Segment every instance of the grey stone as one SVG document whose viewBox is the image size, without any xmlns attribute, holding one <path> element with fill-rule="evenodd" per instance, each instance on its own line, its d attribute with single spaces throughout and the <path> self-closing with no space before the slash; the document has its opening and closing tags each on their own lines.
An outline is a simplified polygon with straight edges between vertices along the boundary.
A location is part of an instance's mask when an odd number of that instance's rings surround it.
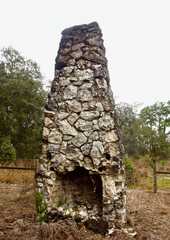
<svg viewBox="0 0 170 240">
<path fill-rule="evenodd" d="M 82 133 L 78 133 L 78 135 L 74 137 L 71 141 L 76 147 L 80 147 L 81 146 L 85 143 L 87 142 L 87 137 Z"/>
<path fill-rule="evenodd" d="M 92 121 L 93 125 L 93 130 L 100 130 L 98 123 L 99 123 L 98 119 L 95 119 Z"/>
<path fill-rule="evenodd" d="M 47 151 L 51 153 L 56 153 L 54 154 L 58 153 L 59 155 L 60 151 L 60 145 L 52 144 L 48 144 Z"/>
<path fill-rule="evenodd" d="M 78 91 L 78 94 L 77 99 L 80 101 L 84 102 L 85 101 L 89 101 L 93 100 L 93 97 L 91 91 L 87 89 L 82 89 Z"/>
<path fill-rule="evenodd" d="M 101 103 L 100 102 L 96 102 L 95 106 L 96 104 L 96 109 L 97 111 L 101 111 L 101 113 L 104 109 Z"/>
<path fill-rule="evenodd" d="M 104 148 L 102 142 L 100 141 L 94 141 L 93 144 L 90 154 L 93 159 L 93 160 L 97 158 L 101 158 L 104 152 Z"/>
<path fill-rule="evenodd" d="M 79 59 L 83 54 L 81 50 L 79 48 L 78 50 L 71 53 L 71 56 L 76 59 Z"/>
<path fill-rule="evenodd" d="M 75 51 L 85 46 L 85 44 L 84 43 L 80 43 L 72 46 L 72 51 Z"/>
<path fill-rule="evenodd" d="M 62 120 L 68 117 L 69 115 L 69 113 L 65 112 L 59 112 L 57 115 L 58 119 L 61 120 Z"/>
<path fill-rule="evenodd" d="M 76 149 L 74 145 L 69 145 L 67 150 L 66 157 L 68 159 L 72 160 L 76 160 L 81 154 L 80 150 L 77 148 Z"/>
<path fill-rule="evenodd" d="M 100 88 L 107 90 L 107 81 L 106 83 L 105 79 L 100 79 L 96 78 L 96 82 L 99 89 Z"/>
<path fill-rule="evenodd" d="M 62 134 L 58 131 L 54 129 L 50 132 L 50 133 L 48 137 L 48 142 L 56 144 L 60 144 L 62 140 Z"/>
<path fill-rule="evenodd" d="M 44 125 L 45 127 L 50 128 L 55 127 L 55 124 L 50 118 L 46 117 L 45 117 L 44 121 Z"/>
<path fill-rule="evenodd" d="M 93 142 L 99 139 L 99 133 L 96 131 L 94 131 L 89 137 L 88 142 Z"/>
<path fill-rule="evenodd" d="M 92 133 L 93 131 L 93 129 L 86 131 L 84 131 L 85 136 L 89 137 Z"/>
<path fill-rule="evenodd" d="M 75 128 L 70 125 L 67 121 L 68 120 L 64 120 L 59 122 L 59 127 L 63 134 L 74 136 L 78 135 L 77 134 L 77 132 Z"/>
<path fill-rule="evenodd" d="M 99 112 L 95 111 L 82 111 L 80 115 L 81 118 L 85 120 L 93 120 L 95 118 L 99 117 Z"/>
<path fill-rule="evenodd" d="M 107 116 L 104 116 L 100 118 L 99 119 L 99 126 L 103 131 L 103 129 L 106 130 L 110 130 L 114 128 L 114 126 L 113 117 L 112 119 L 109 115 L 105 115 Z"/>
<path fill-rule="evenodd" d="M 70 100 L 74 98 L 76 98 L 77 94 L 77 87 L 75 86 L 69 85 L 71 86 L 67 86 L 65 89 L 63 99 L 66 100 L 70 99 Z"/>
<path fill-rule="evenodd" d="M 44 113 L 45 116 L 48 117 L 53 117 L 55 115 L 55 111 L 51 111 L 45 110 Z"/>
<path fill-rule="evenodd" d="M 93 76 L 93 71 L 89 69 L 81 70 L 78 69 L 74 71 L 74 75 L 79 78 L 79 80 L 83 81 L 86 80 L 91 80 Z"/>
<path fill-rule="evenodd" d="M 76 122 L 79 117 L 76 113 L 72 113 L 67 119 L 68 122 L 72 125 Z"/>
<path fill-rule="evenodd" d="M 83 83 L 80 88 L 81 89 L 91 89 L 91 88 L 93 84 L 93 82 L 86 82 L 88 83 Z"/>
<path fill-rule="evenodd" d="M 76 100 L 73 99 L 72 101 L 66 101 L 66 105 L 68 110 L 72 112 L 81 112 L 82 107 L 81 109 L 81 103 Z"/>
<path fill-rule="evenodd" d="M 92 147 L 92 144 L 87 143 L 85 144 L 81 147 L 81 150 L 84 156 L 85 156 L 89 155 Z"/>
<path fill-rule="evenodd" d="M 63 141 L 60 148 L 60 152 L 64 154 L 66 154 L 67 146 L 67 142 Z"/>
<path fill-rule="evenodd" d="M 70 79 L 67 79 L 63 77 L 60 77 L 60 86 L 63 86 L 61 87 L 65 86 L 69 86 L 70 84 Z"/>
<path fill-rule="evenodd" d="M 94 110 L 95 109 L 95 105 L 94 101 L 90 101 L 82 103 L 82 111 L 90 110 Z"/>
<path fill-rule="evenodd" d="M 65 77 L 70 76 L 70 75 L 74 68 L 74 66 L 68 66 L 70 67 L 65 67 L 62 69 L 62 73 Z"/>
<path fill-rule="evenodd" d="M 76 123 L 75 125 L 77 129 L 83 131 L 87 131 L 92 129 L 92 122 L 83 120 L 84 119 L 79 119 Z"/>
<path fill-rule="evenodd" d="M 50 131 L 47 127 L 43 127 L 42 137 L 43 139 L 47 139 L 50 132 Z"/>
<path fill-rule="evenodd" d="M 68 141 L 72 139 L 73 137 L 74 136 L 67 135 L 63 135 L 63 139 L 64 141 Z"/>
<path fill-rule="evenodd" d="M 105 141 L 108 142 L 114 142 L 118 140 L 119 139 L 117 134 L 116 134 L 114 130 L 113 130 L 109 132 L 106 132 L 105 137 Z"/>
</svg>

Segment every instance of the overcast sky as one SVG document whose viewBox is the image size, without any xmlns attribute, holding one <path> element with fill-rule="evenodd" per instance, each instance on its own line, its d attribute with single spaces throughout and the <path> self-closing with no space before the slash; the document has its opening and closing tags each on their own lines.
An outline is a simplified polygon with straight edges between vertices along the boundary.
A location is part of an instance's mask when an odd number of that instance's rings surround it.
<svg viewBox="0 0 170 240">
<path fill-rule="evenodd" d="M 38 63 L 44 76 L 46 81 L 54 79 L 54 66 L 60 40 L 61 40 L 61 31 L 68 27 L 81 24 L 87 24 L 93 21 L 97 21 L 102 29 L 104 42 L 110 75 L 112 90 L 117 102 L 138 103 L 143 103 L 143 106 L 150 105 L 158 101 L 166 101 L 170 99 L 170 0 L 86 0 L 84 1 L 76 0 L 0 0 L 0 48 L 11 46 L 20 52 L 24 57 L 32 59 Z"/>
</svg>

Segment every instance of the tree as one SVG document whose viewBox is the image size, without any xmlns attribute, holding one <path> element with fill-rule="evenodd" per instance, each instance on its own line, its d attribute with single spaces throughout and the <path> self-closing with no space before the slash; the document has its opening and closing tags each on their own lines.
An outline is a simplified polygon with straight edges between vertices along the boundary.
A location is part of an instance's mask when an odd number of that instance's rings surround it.
<svg viewBox="0 0 170 240">
<path fill-rule="evenodd" d="M 142 109 L 140 115 L 140 116 L 145 122 L 145 124 L 152 128 L 154 127 L 154 128 L 160 132 L 160 131 L 165 133 L 167 128 L 170 127 L 170 101 L 166 102 L 168 103 L 158 102 L 150 106 L 148 106 Z"/>
<path fill-rule="evenodd" d="M 9 137 L 7 137 L 2 139 L 1 138 L 0 153 L 0 163 L 9 163 L 15 160 L 16 160 L 16 151 L 14 147 L 11 143 L 11 139 L 10 141 Z"/>
<path fill-rule="evenodd" d="M 119 127 L 122 139 L 123 144 L 125 148 L 126 153 L 130 156 L 137 157 L 141 155 L 148 155 L 153 158 L 168 158 L 170 149 L 169 145 L 168 132 L 168 128 L 170 125 L 170 120 L 169 116 L 170 112 L 170 100 L 166 103 L 158 102 L 151 106 L 147 106 L 141 110 L 140 114 L 137 114 L 137 109 L 139 105 L 131 105 L 127 103 L 120 103 L 116 105 L 116 109 L 118 117 Z"/>
<path fill-rule="evenodd" d="M 122 142 L 125 148 L 126 153 L 130 156 L 138 157 L 140 153 L 139 154 L 140 142 L 140 133 L 139 135 L 140 127 L 140 119 L 138 118 L 137 111 L 139 105 L 131 105 L 127 103 L 120 103 L 116 105 L 116 110 L 118 118 L 119 127 L 121 136 L 122 138 Z"/>
<path fill-rule="evenodd" d="M 143 139 L 142 143 L 143 142 L 145 146 L 145 150 L 149 155 L 150 157 L 154 159 L 159 158 L 159 159 L 163 158 L 167 158 L 169 154 L 169 150 L 170 144 L 167 131 L 166 131 L 170 125 L 170 117 L 169 119 L 170 113 L 170 100 L 166 103 L 158 102 L 151 106 L 148 106 L 142 109 L 140 113 L 140 117 L 142 120 L 141 131 L 141 135 Z"/>
<path fill-rule="evenodd" d="M 43 78 L 40 72 L 40 70 L 37 64 L 31 60 L 27 60 L 17 51 L 11 47 L 0 50 L 2 53 L 0 64 L 0 116 L 1 114 L 0 123 L 0 134 L 1 138 L 8 136 L 10 140 L 12 145 L 15 149 L 17 158 L 31 158 L 36 157 L 39 152 L 41 143 L 41 134 L 43 114 L 43 110 L 45 103 L 46 97 L 46 93 L 43 89 L 42 80 Z"/>
</svg>

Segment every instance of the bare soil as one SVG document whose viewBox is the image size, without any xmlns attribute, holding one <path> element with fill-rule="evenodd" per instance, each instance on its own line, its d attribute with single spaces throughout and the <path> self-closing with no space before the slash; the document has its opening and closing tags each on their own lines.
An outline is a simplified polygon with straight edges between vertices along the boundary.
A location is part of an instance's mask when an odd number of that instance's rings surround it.
<svg viewBox="0 0 170 240">
<path fill-rule="evenodd" d="M 72 220 L 61 220 L 56 223 L 39 223 L 37 220 L 38 217 L 36 211 L 34 198 L 35 200 L 34 185 L 32 184 L 8 184 L 2 183 L 0 186 L 0 240 L 13 240 L 20 239 L 29 240 L 42 239 L 49 240 L 47 239 L 68 240 L 84 240 L 88 239 L 95 240 L 107 240 L 111 239 L 128 240 L 132 239 L 147 240 L 170 240 L 170 192 L 164 191 L 159 191 L 158 194 L 154 194 L 150 191 L 146 191 L 137 189 L 131 189 L 127 190 L 127 224 L 126 228 L 133 228 L 137 235 L 133 237 L 121 230 L 117 230 L 109 236 L 103 236 L 86 229 L 83 225 L 78 228 Z"/>
</svg>

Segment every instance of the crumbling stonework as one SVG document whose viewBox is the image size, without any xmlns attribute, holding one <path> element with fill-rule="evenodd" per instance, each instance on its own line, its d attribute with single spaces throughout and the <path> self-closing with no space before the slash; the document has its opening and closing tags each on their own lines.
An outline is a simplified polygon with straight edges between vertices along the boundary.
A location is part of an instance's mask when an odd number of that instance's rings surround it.
<svg viewBox="0 0 170 240">
<path fill-rule="evenodd" d="M 45 115 L 43 131 L 43 143 L 39 166 L 40 169 L 37 178 L 37 186 L 40 193 L 44 195 L 44 201 L 48 205 L 47 212 L 49 219 L 55 220 L 62 218 L 72 217 L 77 221 L 85 222 L 88 227 L 100 232 L 105 233 L 107 230 L 111 232 L 115 227 L 121 227 L 125 220 L 125 186 L 124 151 L 120 141 L 120 137 L 118 131 L 113 99 L 105 55 L 101 31 L 97 23 L 94 22 L 90 24 L 72 27 L 63 31 L 55 67 L 55 75 L 45 109 Z"/>
</svg>

